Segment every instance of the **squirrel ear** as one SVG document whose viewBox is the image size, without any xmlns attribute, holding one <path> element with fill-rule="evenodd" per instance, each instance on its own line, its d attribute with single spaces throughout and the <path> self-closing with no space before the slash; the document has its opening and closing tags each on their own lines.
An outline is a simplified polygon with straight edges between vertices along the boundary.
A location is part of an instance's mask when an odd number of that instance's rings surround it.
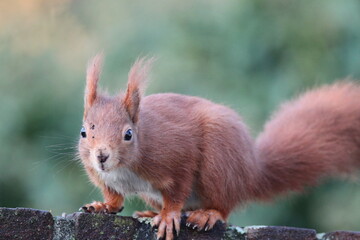
<svg viewBox="0 0 360 240">
<path fill-rule="evenodd" d="M 148 74 L 152 64 L 154 62 L 154 58 L 147 59 L 145 58 L 137 59 L 131 68 L 128 75 L 128 83 L 126 93 L 123 102 L 124 106 L 134 124 L 138 121 L 138 115 L 141 98 L 145 89 L 145 85 L 148 78 Z"/>
<path fill-rule="evenodd" d="M 96 98 L 97 94 L 97 87 L 101 70 L 103 55 L 101 52 L 100 54 L 98 54 L 89 61 L 88 64 L 86 75 L 86 77 L 85 100 L 84 98 L 85 105 L 84 115 L 85 117 L 87 111 L 93 104 Z"/>
</svg>

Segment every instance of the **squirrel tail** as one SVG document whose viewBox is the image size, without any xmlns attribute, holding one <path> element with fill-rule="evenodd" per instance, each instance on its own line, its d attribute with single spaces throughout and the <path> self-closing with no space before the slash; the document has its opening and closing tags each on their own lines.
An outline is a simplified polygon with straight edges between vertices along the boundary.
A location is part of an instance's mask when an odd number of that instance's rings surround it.
<svg viewBox="0 0 360 240">
<path fill-rule="evenodd" d="M 360 168 L 360 85 L 349 81 L 344 81 L 309 91 L 292 101 L 283 104 L 266 125 L 256 141 L 258 159 L 262 169 L 260 179 L 263 186 L 259 199 L 268 200 L 273 196 L 288 191 L 301 191 L 304 187 L 314 185 L 323 177 L 338 175 L 346 175 Z"/>
</svg>

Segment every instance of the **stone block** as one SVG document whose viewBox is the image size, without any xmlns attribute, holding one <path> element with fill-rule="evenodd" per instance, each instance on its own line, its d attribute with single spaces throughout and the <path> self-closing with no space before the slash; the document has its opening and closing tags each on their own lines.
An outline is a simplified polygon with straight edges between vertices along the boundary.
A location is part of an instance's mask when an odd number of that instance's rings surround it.
<svg viewBox="0 0 360 240">
<path fill-rule="evenodd" d="M 291 227 L 271 226 L 250 226 L 245 228 L 246 230 L 247 236 L 246 240 L 267 240 L 271 239 L 282 240 L 316 240 L 316 231 L 312 229 L 295 228 Z"/>
<path fill-rule="evenodd" d="M 360 232 L 346 231 L 333 231 L 335 232 L 331 232 L 324 234 L 321 240 L 360 240 Z"/>
<path fill-rule="evenodd" d="M 52 240 L 53 236 L 53 229 L 54 221 L 52 216 L 50 212 L 32 209 L 22 208 L 0 208 L 0 240 L 19 239 L 30 240 Z"/>
</svg>

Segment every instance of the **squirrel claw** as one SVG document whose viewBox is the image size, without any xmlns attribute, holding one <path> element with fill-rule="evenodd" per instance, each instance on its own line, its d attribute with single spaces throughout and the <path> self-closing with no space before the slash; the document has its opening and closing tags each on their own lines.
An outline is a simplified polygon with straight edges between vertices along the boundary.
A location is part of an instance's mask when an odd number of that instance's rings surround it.
<svg viewBox="0 0 360 240">
<path fill-rule="evenodd" d="M 117 211 L 113 211 L 109 213 L 111 214 L 116 214 L 122 212 L 124 208 L 124 206 L 123 206 Z"/>
<path fill-rule="evenodd" d="M 94 203 L 84 205 L 84 206 L 80 208 L 83 212 L 89 213 L 93 213 L 112 214 L 117 214 L 117 213 L 122 211 L 123 209 L 123 207 L 120 208 L 114 207 L 106 203 L 98 202 L 92 202 Z"/>
<path fill-rule="evenodd" d="M 173 231 L 175 230 L 176 235 L 178 236 L 180 231 L 180 226 L 181 216 L 180 212 L 175 211 L 172 211 L 168 212 L 163 212 L 153 218 L 153 227 L 158 227 L 157 238 L 158 239 L 163 239 L 170 240 L 174 239 L 174 235 Z"/>
<path fill-rule="evenodd" d="M 85 206 L 83 206 L 79 208 L 79 211 L 82 212 L 87 212 L 87 207 Z"/>
<path fill-rule="evenodd" d="M 208 231 L 212 229 L 217 221 L 224 222 L 223 218 L 220 212 L 214 209 L 210 209 L 202 210 L 204 209 L 200 209 L 191 212 L 187 220 L 186 226 L 195 229 L 196 227 L 198 231 L 205 230 L 203 231 Z"/>
</svg>

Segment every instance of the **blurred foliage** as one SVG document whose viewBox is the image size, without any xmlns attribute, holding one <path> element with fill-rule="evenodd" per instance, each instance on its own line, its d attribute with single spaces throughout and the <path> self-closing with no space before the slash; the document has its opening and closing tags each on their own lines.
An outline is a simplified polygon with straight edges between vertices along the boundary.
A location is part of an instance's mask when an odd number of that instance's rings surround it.
<svg viewBox="0 0 360 240">
<path fill-rule="evenodd" d="M 355 0 L 342 1 L 332 0 L 307 1 L 283 0 L 266 1 L 244 0 L 217 1 L 213 0 L 187 1 L 125 1 L 107 0 L 103 1 L 65 0 L 0 1 L 0 206 L 14 207 L 21 206 L 52 210 L 54 214 L 76 211 L 83 203 L 101 199 L 101 195 L 88 181 L 85 173 L 75 157 L 78 135 L 81 124 L 85 67 L 88 59 L 99 51 L 104 51 L 106 57 L 101 84 L 109 89 L 119 89 L 125 87 L 127 72 L 131 64 L 139 55 L 155 55 L 158 59 L 153 70 L 148 93 L 171 92 L 201 96 L 232 107 L 242 115 L 256 137 L 265 121 L 280 103 L 311 87 L 330 82 L 346 77 L 360 78 L 360 2 Z M 360 183 L 332 180 L 321 186 L 309 189 L 302 195 L 283 197 L 271 203 L 254 203 L 244 209 L 240 209 L 231 216 L 230 223 L 240 225 L 286 225 L 315 228 L 322 232 L 339 229 L 360 230 Z M 142 202 L 136 198 L 126 204 L 124 215 L 130 215 L 134 209 L 144 209 Z"/>
</svg>

